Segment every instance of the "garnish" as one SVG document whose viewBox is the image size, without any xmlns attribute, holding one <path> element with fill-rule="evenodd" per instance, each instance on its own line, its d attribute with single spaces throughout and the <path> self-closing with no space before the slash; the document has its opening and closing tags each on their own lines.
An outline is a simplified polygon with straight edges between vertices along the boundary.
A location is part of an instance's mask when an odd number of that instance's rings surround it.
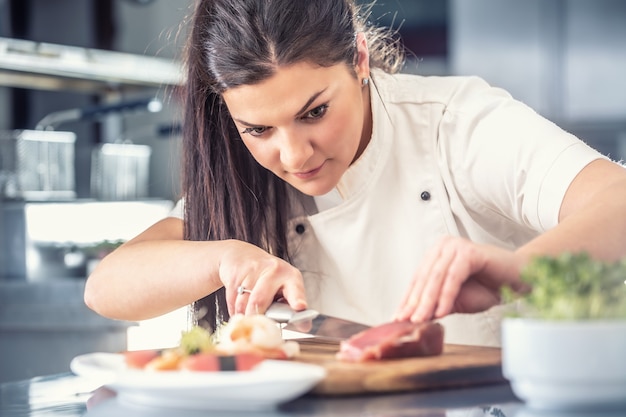
<svg viewBox="0 0 626 417">
<path fill-rule="evenodd" d="M 626 259 L 616 262 L 608 262 L 592 259 L 586 252 L 576 254 L 566 253 L 556 257 L 543 256 L 533 259 L 524 269 L 521 274 L 521 279 L 533 288 L 529 293 L 522 295 L 516 293 L 507 287 L 502 289 L 502 298 L 504 302 L 520 301 L 518 316 L 541 319 L 560 320 L 626 319 Z"/>
<path fill-rule="evenodd" d="M 299 344 L 294 341 L 284 341 L 277 323 L 263 315 L 244 316 L 235 314 L 230 320 L 219 327 L 217 332 L 212 334 L 206 329 L 199 326 L 194 326 L 189 330 L 181 333 L 181 338 L 178 346 L 166 349 L 157 349 L 123 352 L 126 364 L 130 368 L 154 371 L 173 371 L 177 370 L 200 371 L 244 371 L 252 369 L 265 359 L 288 359 L 299 353 Z"/>
<path fill-rule="evenodd" d="M 202 352 L 208 352 L 214 349 L 215 343 L 214 336 L 206 329 L 199 326 L 193 326 L 189 331 L 182 332 L 179 348 L 183 355 L 193 355 Z"/>
</svg>

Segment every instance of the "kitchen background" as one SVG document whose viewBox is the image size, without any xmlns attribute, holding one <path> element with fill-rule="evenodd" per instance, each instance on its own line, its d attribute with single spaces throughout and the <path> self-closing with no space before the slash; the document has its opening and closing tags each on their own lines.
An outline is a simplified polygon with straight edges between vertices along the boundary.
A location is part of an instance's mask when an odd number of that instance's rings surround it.
<svg viewBox="0 0 626 417">
<path fill-rule="evenodd" d="M 185 32 L 184 22 L 193 0 L 0 0 L 0 382 L 66 370 L 71 357 L 93 350 L 117 350 L 175 343 L 186 314 L 184 310 L 138 324 L 105 320 L 90 312 L 82 303 L 82 290 L 87 272 L 100 255 L 166 214 L 178 196 L 179 105 L 174 93 L 181 76 L 180 59 Z M 381 0 L 372 8 L 372 19 L 398 30 L 412 54 L 405 70 L 426 75 L 479 74 L 618 161 L 626 156 L 626 2 L 619 0 Z"/>
</svg>

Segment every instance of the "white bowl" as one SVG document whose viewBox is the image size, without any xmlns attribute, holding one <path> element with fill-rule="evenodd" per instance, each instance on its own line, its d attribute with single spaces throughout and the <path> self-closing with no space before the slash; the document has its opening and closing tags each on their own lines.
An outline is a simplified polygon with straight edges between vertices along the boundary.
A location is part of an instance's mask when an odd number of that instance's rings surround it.
<svg viewBox="0 0 626 417">
<path fill-rule="evenodd" d="M 531 408 L 543 410 L 575 410 L 624 409 L 626 414 L 626 320 L 568 321 L 553 321 L 517 318 L 505 318 L 502 324 L 502 363 L 504 376 L 510 381 L 513 392 Z"/>
</svg>

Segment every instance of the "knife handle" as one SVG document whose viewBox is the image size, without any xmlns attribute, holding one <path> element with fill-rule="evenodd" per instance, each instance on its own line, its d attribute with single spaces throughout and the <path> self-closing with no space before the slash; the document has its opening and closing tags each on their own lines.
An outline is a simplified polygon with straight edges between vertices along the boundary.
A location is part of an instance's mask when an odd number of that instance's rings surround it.
<svg viewBox="0 0 626 417">
<path fill-rule="evenodd" d="M 320 314 L 317 311 L 309 309 L 300 311 L 293 310 L 287 303 L 281 302 L 273 302 L 267 310 L 265 314 L 268 317 L 279 323 L 292 323 L 307 320 L 312 320 Z"/>
</svg>

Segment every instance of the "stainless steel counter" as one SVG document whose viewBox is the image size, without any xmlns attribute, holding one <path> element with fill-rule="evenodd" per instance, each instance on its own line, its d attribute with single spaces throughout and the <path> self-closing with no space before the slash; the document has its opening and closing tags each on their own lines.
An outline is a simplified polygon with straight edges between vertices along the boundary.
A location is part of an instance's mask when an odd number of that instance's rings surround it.
<svg viewBox="0 0 626 417">
<path fill-rule="evenodd" d="M 200 411 L 151 407 L 122 404 L 114 396 L 93 404 L 93 391 L 98 388 L 92 380 L 83 379 L 70 373 L 63 373 L 0 385 L 0 417 L 30 417 L 41 416 L 74 417 L 82 416 L 87 417 L 190 417 L 211 416 L 234 417 L 253 416 L 266 417 L 297 416 L 340 417 L 344 416 L 425 417 L 622 417 L 626 415 L 626 410 L 612 411 L 570 412 L 542 412 L 530 409 L 518 401 L 507 384 L 494 385 L 471 388 L 412 393 L 358 396 L 338 398 L 320 397 L 307 395 L 279 406 L 275 409 L 250 412 L 226 411 Z"/>
<path fill-rule="evenodd" d="M 282 405 L 275 409 L 255 412 L 219 411 L 202 411 L 141 407 L 121 404 L 114 398 L 109 398 L 87 408 L 87 402 L 91 396 L 91 391 L 96 388 L 91 382 L 69 374 L 60 374 L 0 385 L 0 416 L 5 417 L 24 417 L 50 415 L 61 417 L 79 416 L 94 417 L 114 416 L 135 417 L 159 417 L 163 416 L 190 417 L 217 415 L 226 417 L 245 416 L 253 415 L 262 417 L 279 416 L 380 416 L 469 417 L 493 416 L 498 417 L 512 417 L 522 407 L 506 384 L 469 389 L 405 394 L 365 396 L 342 398 L 324 398 L 312 396 L 305 396 Z"/>
</svg>

